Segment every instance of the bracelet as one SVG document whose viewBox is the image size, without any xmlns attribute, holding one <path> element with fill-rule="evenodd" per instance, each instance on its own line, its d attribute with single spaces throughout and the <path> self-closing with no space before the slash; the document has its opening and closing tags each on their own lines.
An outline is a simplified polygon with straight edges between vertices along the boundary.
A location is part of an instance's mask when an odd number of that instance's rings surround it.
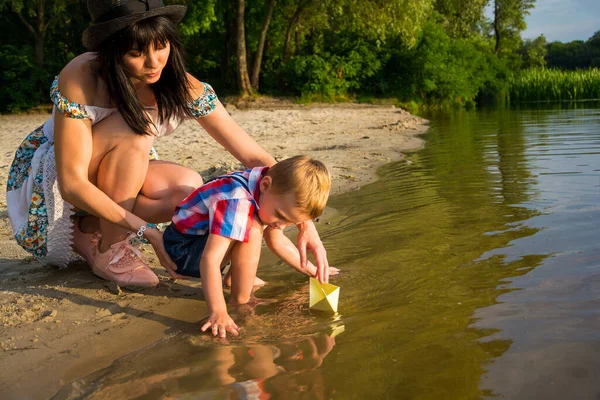
<svg viewBox="0 0 600 400">
<path fill-rule="evenodd" d="M 139 240 L 143 239 L 144 234 L 145 230 L 146 232 L 147 226 L 148 225 L 144 224 L 138 230 L 136 234 L 136 235 Z"/>
<path fill-rule="evenodd" d="M 159 229 L 159 225 L 157 224 L 151 223 L 147 223 L 143 225 L 142 225 L 135 234 L 135 236 L 133 236 L 133 232 L 129 231 L 128 230 L 128 235 L 132 235 L 130 240 L 130 244 L 137 246 L 139 245 L 148 243 L 144 236 L 145 231 L 149 229 Z"/>
</svg>

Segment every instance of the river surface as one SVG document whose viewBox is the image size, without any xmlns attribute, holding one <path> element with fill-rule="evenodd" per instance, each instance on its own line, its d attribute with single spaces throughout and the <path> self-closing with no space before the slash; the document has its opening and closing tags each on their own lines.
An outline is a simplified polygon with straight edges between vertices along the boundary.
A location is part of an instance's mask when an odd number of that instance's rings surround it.
<svg viewBox="0 0 600 400">
<path fill-rule="evenodd" d="M 270 301 L 246 312 L 243 337 L 219 344 L 203 335 L 176 334 L 113 363 L 110 367 L 65 386 L 55 398 L 87 397 L 91 398 L 364 399 L 466 399 L 489 398 L 526 399 L 598 399 L 600 395 L 600 109 L 597 104 L 580 103 L 575 107 L 558 106 L 423 115 L 432 121 L 424 149 L 408 155 L 404 161 L 382 167 L 380 180 L 357 191 L 330 199 L 329 205 L 337 211 L 324 216 L 318 224 L 332 264 L 344 271 L 331 282 L 341 287 L 339 314 L 331 315 L 308 310 L 308 281 L 268 257 L 259 274 L 271 284 L 257 292 L 257 296 Z"/>
</svg>

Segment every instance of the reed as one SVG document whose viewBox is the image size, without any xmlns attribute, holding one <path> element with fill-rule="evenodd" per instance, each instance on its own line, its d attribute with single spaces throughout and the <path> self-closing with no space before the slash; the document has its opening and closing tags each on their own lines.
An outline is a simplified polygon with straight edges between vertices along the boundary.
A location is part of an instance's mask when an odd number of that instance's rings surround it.
<svg viewBox="0 0 600 400">
<path fill-rule="evenodd" d="M 540 68 L 542 69 L 527 69 L 514 74 L 509 81 L 509 98 L 511 102 L 538 101 L 570 101 L 596 99 L 600 99 L 600 69 L 596 68 L 572 71 L 567 71 L 552 69 Z"/>
</svg>

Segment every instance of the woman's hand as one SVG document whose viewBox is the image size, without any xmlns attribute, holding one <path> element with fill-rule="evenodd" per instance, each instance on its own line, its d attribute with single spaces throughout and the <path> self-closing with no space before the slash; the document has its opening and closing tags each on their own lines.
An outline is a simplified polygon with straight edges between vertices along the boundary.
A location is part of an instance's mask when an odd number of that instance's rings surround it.
<svg viewBox="0 0 600 400">
<path fill-rule="evenodd" d="M 170 276 L 174 279 L 188 279 L 188 277 L 181 275 L 176 272 L 177 268 L 176 264 L 172 261 L 165 249 L 163 241 L 163 236 L 162 232 L 157 229 L 149 228 L 144 231 L 144 236 L 152 246 L 162 266 L 166 269 Z"/>
<path fill-rule="evenodd" d="M 297 239 L 297 246 L 299 251 L 301 264 L 302 268 L 306 268 L 308 264 L 307 250 L 311 252 L 315 258 L 316 268 L 317 266 L 316 278 L 322 283 L 327 283 L 330 274 L 326 251 L 324 247 L 314 224 L 311 220 L 309 220 L 297 225 L 299 232 Z"/>
</svg>

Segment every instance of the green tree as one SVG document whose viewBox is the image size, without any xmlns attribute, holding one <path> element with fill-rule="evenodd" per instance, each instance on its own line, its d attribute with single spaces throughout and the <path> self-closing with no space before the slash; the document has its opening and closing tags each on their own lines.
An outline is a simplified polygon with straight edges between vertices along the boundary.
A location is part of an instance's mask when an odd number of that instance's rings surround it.
<svg viewBox="0 0 600 400">
<path fill-rule="evenodd" d="M 351 0 L 330 0 L 328 4 L 327 11 L 332 21 L 332 28 L 354 32 L 360 32 L 362 36 L 368 39 L 377 39 L 384 42 L 387 38 L 397 36 L 410 46 L 415 45 L 422 29 L 433 9 L 433 0 L 377 0 L 373 1 Z"/>
<path fill-rule="evenodd" d="M 599 68 L 600 66 L 600 31 L 596 31 L 592 37 L 590 37 L 586 43 L 586 46 L 588 50 L 590 62 L 590 67 L 594 67 Z"/>
<path fill-rule="evenodd" d="M 267 34 L 275 6 L 275 0 L 269 0 L 267 4 L 267 9 L 260 32 L 257 35 L 257 39 L 256 50 L 253 54 L 253 58 L 252 69 L 249 70 L 250 63 L 248 57 L 252 54 L 248 50 L 247 24 L 246 17 L 247 6 L 245 0 L 239 0 L 231 5 L 226 2 L 220 6 L 223 8 L 224 32 L 226 45 L 226 50 L 222 57 L 226 70 L 233 53 L 236 63 L 235 74 L 239 92 L 243 97 L 252 95 L 259 87 L 259 78 L 262 65 L 265 44 L 267 40 Z M 254 2 L 250 5 L 255 8 L 262 6 L 262 2 Z M 235 53 L 232 52 L 233 44 L 235 44 Z"/>
<path fill-rule="evenodd" d="M 0 11 L 8 10 L 15 14 L 30 34 L 34 44 L 36 64 L 40 67 L 43 66 L 45 58 L 45 46 L 47 33 L 58 20 L 66 17 L 65 10 L 68 2 L 78 2 L 74 0 L 0 0 Z"/>
<path fill-rule="evenodd" d="M 293 10 L 290 16 L 286 18 L 287 20 L 285 31 L 285 36 L 283 47 L 283 62 L 288 62 L 292 53 L 292 35 L 296 32 L 296 45 L 298 45 L 300 33 L 299 25 L 304 15 L 309 15 L 309 22 L 311 14 L 313 17 L 318 15 L 318 11 L 319 3 L 312 0 L 299 0 L 297 1 L 293 1 L 288 3 L 286 8 Z M 285 9 L 281 10 L 285 13 Z"/>
<path fill-rule="evenodd" d="M 424 102 L 434 105 L 442 104 L 457 105 L 473 104 L 485 81 L 489 79 L 486 55 L 489 51 L 488 44 L 484 41 L 473 41 L 465 39 L 452 39 L 447 33 L 439 22 L 440 15 L 434 14 L 430 21 L 425 25 L 422 35 L 412 57 L 415 61 L 415 68 L 411 77 L 414 94 Z"/>
<path fill-rule="evenodd" d="M 549 43 L 547 46 L 547 54 L 546 58 L 548 67 L 565 69 L 570 70 L 586 68 L 590 66 L 587 46 L 585 42 L 580 40 L 569 42 L 568 43 L 556 42 Z"/>
<path fill-rule="evenodd" d="M 524 40 L 519 52 L 523 60 L 523 67 L 530 68 L 545 67 L 546 65 L 547 44 L 545 36 L 543 34 L 533 40 L 529 39 Z"/>
<path fill-rule="evenodd" d="M 489 0 L 473 0 L 469 1 L 459 0 L 435 0 L 434 8 L 443 18 L 443 25 L 448 33 L 452 37 L 472 37 L 480 33 L 481 29 L 481 25 L 484 20 L 484 10 Z"/>
<path fill-rule="evenodd" d="M 266 16 L 262 27 L 260 33 L 256 52 L 254 56 L 254 61 L 252 69 L 251 83 L 254 90 L 259 90 L 259 78 L 267 35 L 268 30 L 272 17 L 273 12 L 275 5 L 275 0 L 269 0 L 268 8 Z"/>
<path fill-rule="evenodd" d="M 185 36 L 190 36 L 199 33 L 208 33 L 217 21 L 217 17 L 218 7 L 217 0 L 204 0 L 200 1 L 196 0 L 166 0 L 164 4 L 185 4 L 187 7 L 186 15 L 179 27 L 181 34 Z"/>
<path fill-rule="evenodd" d="M 525 16 L 529 14 L 529 10 L 535 7 L 535 0 L 494 0 L 494 10 L 493 29 L 495 40 L 495 53 L 500 55 L 502 51 L 515 51 L 518 47 L 518 42 L 520 42 L 520 34 L 526 27 Z"/>
<path fill-rule="evenodd" d="M 241 96 L 248 96 L 253 94 L 253 90 L 250 79 L 248 70 L 246 45 L 245 26 L 245 0 L 238 0 L 237 4 L 236 23 L 237 32 L 236 36 L 237 72 L 238 86 Z"/>
</svg>

